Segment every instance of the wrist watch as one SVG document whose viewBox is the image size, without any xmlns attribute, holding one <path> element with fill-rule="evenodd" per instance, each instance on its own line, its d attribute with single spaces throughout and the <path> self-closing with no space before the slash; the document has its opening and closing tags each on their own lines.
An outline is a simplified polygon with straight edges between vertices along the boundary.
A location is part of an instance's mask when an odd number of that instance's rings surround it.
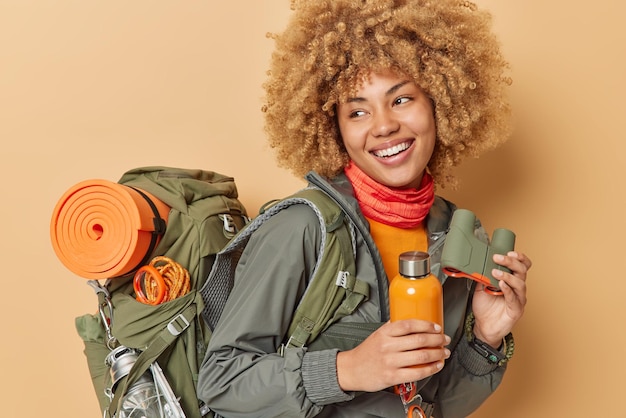
<svg viewBox="0 0 626 418">
<path fill-rule="evenodd" d="M 473 312 L 470 312 L 466 318 L 465 329 L 465 334 L 470 346 L 490 363 L 502 366 L 513 356 L 515 345 L 512 333 L 509 333 L 503 340 L 501 346 L 497 349 L 477 338 L 474 333 L 473 330 L 475 319 Z"/>
</svg>

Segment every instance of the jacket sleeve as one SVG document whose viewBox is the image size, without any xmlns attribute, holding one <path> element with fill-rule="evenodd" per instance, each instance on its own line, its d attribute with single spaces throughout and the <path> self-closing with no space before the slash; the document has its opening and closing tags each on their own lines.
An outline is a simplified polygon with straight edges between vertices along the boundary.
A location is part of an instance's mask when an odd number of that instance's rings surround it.
<svg viewBox="0 0 626 418">
<path fill-rule="evenodd" d="M 443 369 L 434 377 L 437 385 L 436 405 L 434 418 L 461 418 L 466 417 L 476 410 L 497 388 L 501 382 L 506 369 L 506 365 L 502 366 L 491 364 L 471 347 L 464 336 L 462 336 Z"/>
<path fill-rule="evenodd" d="M 471 301 L 475 284 L 468 279 L 444 278 L 444 273 L 440 273 L 444 283 L 445 332 L 453 338 L 454 345 L 450 347 L 452 351 L 451 357 L 447 360 L 444 368 L 430 379 L 422 390 L 428 400 L 435 400 L 435 410 L 433 416 L 437 418 L 461 418 L 466 417 L 479 408 L 482 403 L 495 391 L 501 382 L 507 366 L 498 366 L 490 363 L 470 346 L 465 335 L 465 319 L 471 307 Z M 487 243 L 490 238 L 477 221 L 475 233 L 476 237 Z"/>
<path fill-rule="evenodd" d="M 281 356 L 276 352 L 284 339 L 296 306 L 304 292 L 310 273 L 315 265 L 317 249 L 321 238 L 317 219 L 309 208 L 297 204 L 282 211 L 267 221 L 253 234 L 239 261 L 235 276 L 235 285 L 209 344 L 208 351 L 200 371 L 197 395 L 213 410 L 226 417 L 313 417 L 323 409 L 324 396 L 329 396 L 329 402 L 341 400 L 346 396 L 339 388 L 336 376 L 336 350 L 308 353 L 303 349 L 289 348 Z M 307 393 L 307 385 L 315 393 L 318 382 L 325 381 L 325 395 L 320 391 L 311 400 Z M 335 383 L 327 382 L 332 377 Z"/>
</svg>

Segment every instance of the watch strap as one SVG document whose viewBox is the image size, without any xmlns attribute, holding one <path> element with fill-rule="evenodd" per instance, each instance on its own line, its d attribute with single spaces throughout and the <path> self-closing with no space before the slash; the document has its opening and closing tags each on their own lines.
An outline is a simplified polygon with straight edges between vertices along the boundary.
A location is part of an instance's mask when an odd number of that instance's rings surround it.
<svg viewBox="0 0 626 418">
<path fill-rule="evenodd" d="M 498 366 L 502 366 L 508 362 L 514 353 L 515 345 L 512 333 L 509 333 L 503 340 L 503 342 L 499 349 L 496 349 L 476 337 L 473 330 L 475 319 L 473 312 L 470 312 L 466 318 L 465 329 L 465 335 L 470 346 L 491 364 L 497 364 Z"/>
</svg>

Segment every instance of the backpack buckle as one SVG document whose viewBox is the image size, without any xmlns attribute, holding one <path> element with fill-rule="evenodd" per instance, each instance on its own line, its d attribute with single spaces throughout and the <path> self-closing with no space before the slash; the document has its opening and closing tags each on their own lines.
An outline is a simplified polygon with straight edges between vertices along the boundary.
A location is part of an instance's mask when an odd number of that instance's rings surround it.
<svg viewBox="0 0 626 418">
<path fill-rule="evenodd" d="M 279 356 L 284 357 L 286 347 L 287 348 L 296 348 L 303 347 L 303 345 L 297 345 L 293 343 L 294 339 L 294 336 L 291 336 L 286 343 L 281 344 L 278 348 L 277 353 Z"/>
<path fill-rule="evenodd" d="M 353 286 L 353 282 L 351 287 L 350 278 L 350 273 L 347 271 L 339 271 L 337 275 L 335 284 L 347 290 L 350 290 Z"/>
<path fill-rule="evenodd" d="M 235 223 L 234 218 L 229 214 L 218 214 L 219 218 L 222 220 L 223 224 L 223 228 L 226 233 L 233 234 L 237 232 L 237 227 Z"/>
<path fill-rule="evenodd" d="M 174 336 L 178 336 L 183 332 L 189 327 L 190 323 L 185 316 L 181 313 L 169 322 L 167 326 L 168 331 Z"/>
</svg>

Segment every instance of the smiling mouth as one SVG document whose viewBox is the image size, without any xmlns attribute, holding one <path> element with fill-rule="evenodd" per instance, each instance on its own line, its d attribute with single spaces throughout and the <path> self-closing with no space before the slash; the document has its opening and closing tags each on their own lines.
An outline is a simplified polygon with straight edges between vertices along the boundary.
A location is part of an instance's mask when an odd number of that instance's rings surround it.
<svg viewBox="0 0 626 418">
<path fill-rule="evenodd" d="M 391 147 L 384 149 L 372 151 L 370 152 L 375 156 L 381 158 L 387 158 L 392 157 L 399 154 L 408 149 L 412 145 L 412 141 L 407 141 L 400 144 L 395 145 Z"/>
</svg>

